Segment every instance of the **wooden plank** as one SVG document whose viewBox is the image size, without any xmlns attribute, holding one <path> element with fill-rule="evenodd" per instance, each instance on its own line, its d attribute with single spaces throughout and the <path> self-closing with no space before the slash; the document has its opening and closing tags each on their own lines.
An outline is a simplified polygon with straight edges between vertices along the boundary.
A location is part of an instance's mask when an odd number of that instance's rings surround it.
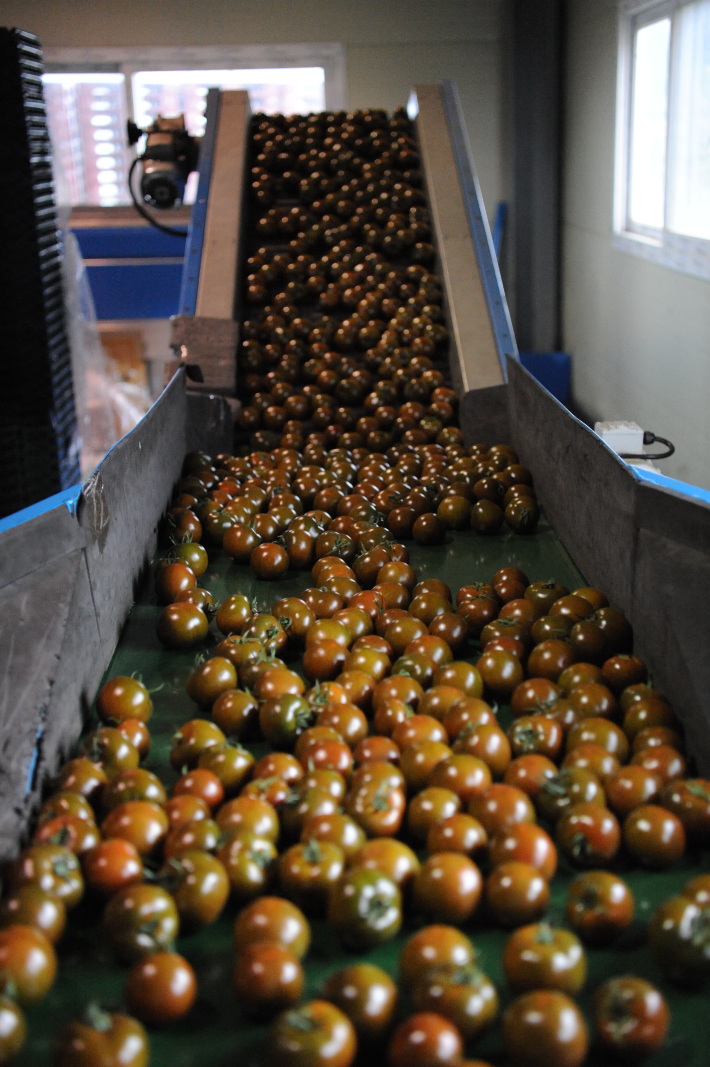
<svg viewBox="0 0 710 1067">
<path fill-rule="evenodd" d="M 195 314 L 206 318 L 233 319 L 238 275 L 238 258 L 241 230 L 243 193 L 246 170 L 250 109 L 248 93 L 243 90 L 222 92 L 215 151 Z"/>
<path fill-rule="evenodd" d="M 457 387 L 462 393 L 504 384 L 504 376 L 499 357 L 484 288 L 458 177 L 439 85 L 415 85 L 415 92 L 419 109 L 416 124 L 441 272 L 445 287 L 447 319 L 451 337 L 452 376 Z"/>
</svg>

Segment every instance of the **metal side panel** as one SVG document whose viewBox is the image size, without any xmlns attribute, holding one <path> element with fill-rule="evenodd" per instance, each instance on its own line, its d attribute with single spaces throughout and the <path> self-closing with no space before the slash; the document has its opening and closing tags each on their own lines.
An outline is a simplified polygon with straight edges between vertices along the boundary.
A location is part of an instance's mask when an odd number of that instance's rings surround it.
<svg viewBox="0 0 710 1067">
<path fill-rule="evenodd" d="M 243 193 L 246 175 L 249 134 L 250 107 L 248 93 L 243 90 L 222 92 L 208 200 L 196 304 L 194 314 L 206 318 L 233 319 L 238 277 L 238 261 L 242 224 Z"/>
<path fill-rule="evenodd" d="M 637 532 L 635 516 L 636 482 L 627 465 L 592 431 L 577 419 L 529 374 L 517 360 L 508 359 L 508 394 L 511 441 L 521 459 L 534 473 L 536 489 L 546 516 L 588 582 L 604 590 L 615 606 L 621 608 L 633 622 L 633 593 Z"/>
<path fill-rule="evenodd" d="M 114 446 L 85 485 L 78 509 L 79 522 L 86 534 L 88 568 L 101 642 L 100 654 L 94 666 L 96 685 L 109 660 L 134 597 L 135 585 L 155 551 L 158 523 L 180 472 L 186 448 L 186 410 L 185 375 L 182 371 L 175 377 L 137 426 Z"/>
<path fill-rule="evenodd" d="M 416 125 L 440 266 L 445 288 L 445 303 L 451 339 L 450 360 L 454 385 L 463 397 L 471 391 L 502 386 L 506 380 L 504 356 L 517 354 L 500 277 L 492 250 L 491 239 L 468 146 L 455 88 L 451 83 L 415 86 L 409 112 L 416 111 Z M 474 439 L 484 436 L 474 425 L 471 431 Z"/>
<path fill-rule="evenodd" d="M 194 315 L 196 307 L 208 203 L 212 174 L 217 125 L 220 101 L 220 90 L 213 88 L 208 91 L 206 102 L 206 125 L 200 148 L 198 169 L 199 173 L 198 188 L 189 226 L 183 269 L 179 303 L 179 313 L 183 315 Z"/>
</svg>

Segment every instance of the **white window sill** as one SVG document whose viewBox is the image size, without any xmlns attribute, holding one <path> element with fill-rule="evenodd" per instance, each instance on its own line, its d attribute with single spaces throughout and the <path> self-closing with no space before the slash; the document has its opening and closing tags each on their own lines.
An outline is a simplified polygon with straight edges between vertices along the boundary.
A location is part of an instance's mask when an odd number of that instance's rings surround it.
<svg viewBox="0 0 710 1067">
<path fill-rule="evenodd" d="M 614 234 L 614 247 L 618 250 L 644 259 L 664 267 L 705 280 L 710 282 L 710 242 L 700 242 L 695 239 L 673 235 L 671 244 L 646 236 L 626 231 Z"/>
</svg>

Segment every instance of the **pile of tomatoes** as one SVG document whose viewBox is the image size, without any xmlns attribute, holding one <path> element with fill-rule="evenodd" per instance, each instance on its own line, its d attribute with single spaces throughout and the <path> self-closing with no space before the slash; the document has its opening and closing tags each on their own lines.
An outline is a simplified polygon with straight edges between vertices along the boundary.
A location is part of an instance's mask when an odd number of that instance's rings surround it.
<svg viewBox="0 0 710 1067">
<path fill-rule="evenodd" d="M 615 946 L 632 925 L 636 903 L 622 873 L 634 865 L 661 871 L 710 844 L 710 782 L 688 776 L 681 728 L 666 697 L 652 688 L 627 620 L 598 589 L 533 580 L 514 565 L 454 590 L 437 578 L 418 579 L 406 542 L 437 546 L 460 531 L 532 533 L 540 517 L 531 473 L 507 444 L 465 446 L 456 421 L 456 395 L 436 365 L 446 340 L 417 152 L 404 112 L 255 119 L 253 196 L 262 211 L 246 289 L 251 311 L 240 360 L 244 446 L 227 455 L 188 454 L 162 532 L 167 551 L 154 567 L 158 638 L 166 649 L 199 653 L 185 685 L 195 716 L 175 726 L 165 780 L 143 765 L 151 748 L 152 695 L 137 677 L 111 677 L 96 698 L 99 722 L 60 771 L 30 843 L 8 870 L 0 910 L 0 1062 L 10 1062 L 25 1042 L 23 1008 L 42 1000 L 58 972 L 55 948 L 70 912 L 86 894 L 101 903 L 106 943 L 126 968 L 125 1013 L 94 1006 L 57 1037 L 54 1067 L 143 1067 L 149 1060 L 147 1031 L 189 1016 L 198 995 L 198 976 L 175 944 L 233 909 L 233 997 L 247 1017 L 267 1024 L 265 1056 L 288 1067 L 350 1067 L 357 1057 L 384 1057 L 389 1067 L 490 1067 L 464 1057 L 494 1033 L 494 1059 L 519 1067 L 580 1067 L 593 1039 L 606 1052 L 638 1063 L 662 1046 L 670 1016 L 663 992 L 639 976 L 610 976 L 595 992 L 592 1033 L 575 999 L 586 983 L 588 946 Z M 710 977 L 710 875 L 699 874 L 650 917 L 647 948 L 669 981 L 687 988 Z M 326 977 L 317 999 L 303 1001 L 313 923 L 324 923 L 354 961 Z M 260 582 L 309 571 L 311 584 L 261 610 L 238 587 L 246 565 Z M 470 932 L 481 923 L 508 931 L 502 962 L 505 991 L 483 972 Z M 219 604 L 205 586 L 210 551 L 232 557 L 235 591 Z M 565 927 L 546 920 L 559 855 L 578 872 L 568 886 Z M 395 975 L 359 957 L 397 937 L 402 945 Z"/>
</svg>

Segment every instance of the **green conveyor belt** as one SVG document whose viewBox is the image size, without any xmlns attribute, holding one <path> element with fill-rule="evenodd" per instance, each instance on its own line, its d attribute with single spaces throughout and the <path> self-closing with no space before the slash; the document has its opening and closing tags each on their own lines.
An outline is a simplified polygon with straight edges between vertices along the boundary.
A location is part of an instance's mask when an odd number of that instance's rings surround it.
<svg viewBox="0 0 710 1067">
<path fill-rule="evenodd" d="M 260 1053 L 265 1027 L 252 1025 L 240 1012 L 230 983 L 233 965 L 232 928 L 237 909 L 230 901 L 219 921 L 201 932 L 178 940 L 177 948 L 194 966 L 199 982 L 198 1003 L 184 1020 L 165 1029 L 150 1028 L 151 1067 L 223 1067 L 267 1063 Z M 658 985 L 666 995 L 673 1017 L 666 1047 L 645 1063 L 650 1067 L 710 1067 L 710 1051 L 707 1028 L 708 1002 L 707 992 L 681 993 L 664 981 L 645 944 L 644 923 L 659 903 L 678 892 L 691 875 L 710 869 L 710 856 L 689 855 L 667 873 L 649 873 L 616 865 L 635 893 L 637 918 L 621 943 L 612 949 L 588 950 L 589 977 L 578 1002 L 590 1022 L 593 991 L 606 976 L 633 973 Z M 28 1012 L 29 1038 L 17 1063 L 23 1067 L 49 1066 L 54 1038 L 64 1024 L 79 1015 L 88 1001 L 97 998 L 105 1007 L 120 1006 L 127 969 L 114 961 L 101 928 L 101 907 L 86 899 L 73 913 L 59 948 L 60 969 L 55 985 L 42 1003 Z M 152 750 L 145 765 L 170 785 L 177 779 L 167 760 L 172 735 L 182 723 L 200 714 L 185 693 L 184 683 L 194 663 L 194 653 L 164 652 L 157 639 L 154 626 L 160 610 L 152 593 L 152 573 L 130 614 L 106 677 L 138 672 L 150 689 L 163 685 L 153 698 L 155 711 L 150 723 Z M 485 539 L 471 532 L 452 534 L 444 546 L 424 549 L 410 541 L 411 562 L 420 577 L 441 577 L 455 593 L 460 586 L 476 580 L 489 580 L 502 565 L 522 566 L 531 581 L 554 578 L 573 588 L 585 583 L 553 531 L 543 521 L 535 534 L 525 538 L 508 533 Z M 223 552 L 210 550 L 210 567 L 199 583 L 212 591 L 216 602 L 237 591 L 256 597 L 260 610 L 267 610 L 278 597 L 296 594 L 312 584 L 309 572 L 297 573 L 277 583 L 257 581 L 248 568 L 235 566 Z M 306 961 L 307 998 L 317 994 L 326 976 L 357 958 L 341 948 L 324 922 L 312 922 L 313 944 Z M 477 948 L 480 964 L 498 986 L 503 1006 L 511 999 L 502 973 L 501 956 L 507 933 L 499 928 L 484 928 L 475 920 L 465 928 Z M 564 924 L 564 906 L 572 869 L 561 856 L 560 867 L 551 885 L 550 922 Z M 400 948 L 414 928 L 410 920 L 399 938 L 367 954 L 366 958 L 396 976 Z M 498 1024 L 466 1054 L 487 1059 L 497 1067 L 506 1063 Z M 588 1067 L 610 1063 L 608 1056 L 591 1052 Z M 504 726 L 510 718 L 504 707 L 499 714 Z M 606 590 L 613 605 L 614 589 Z"/>
</svg>

